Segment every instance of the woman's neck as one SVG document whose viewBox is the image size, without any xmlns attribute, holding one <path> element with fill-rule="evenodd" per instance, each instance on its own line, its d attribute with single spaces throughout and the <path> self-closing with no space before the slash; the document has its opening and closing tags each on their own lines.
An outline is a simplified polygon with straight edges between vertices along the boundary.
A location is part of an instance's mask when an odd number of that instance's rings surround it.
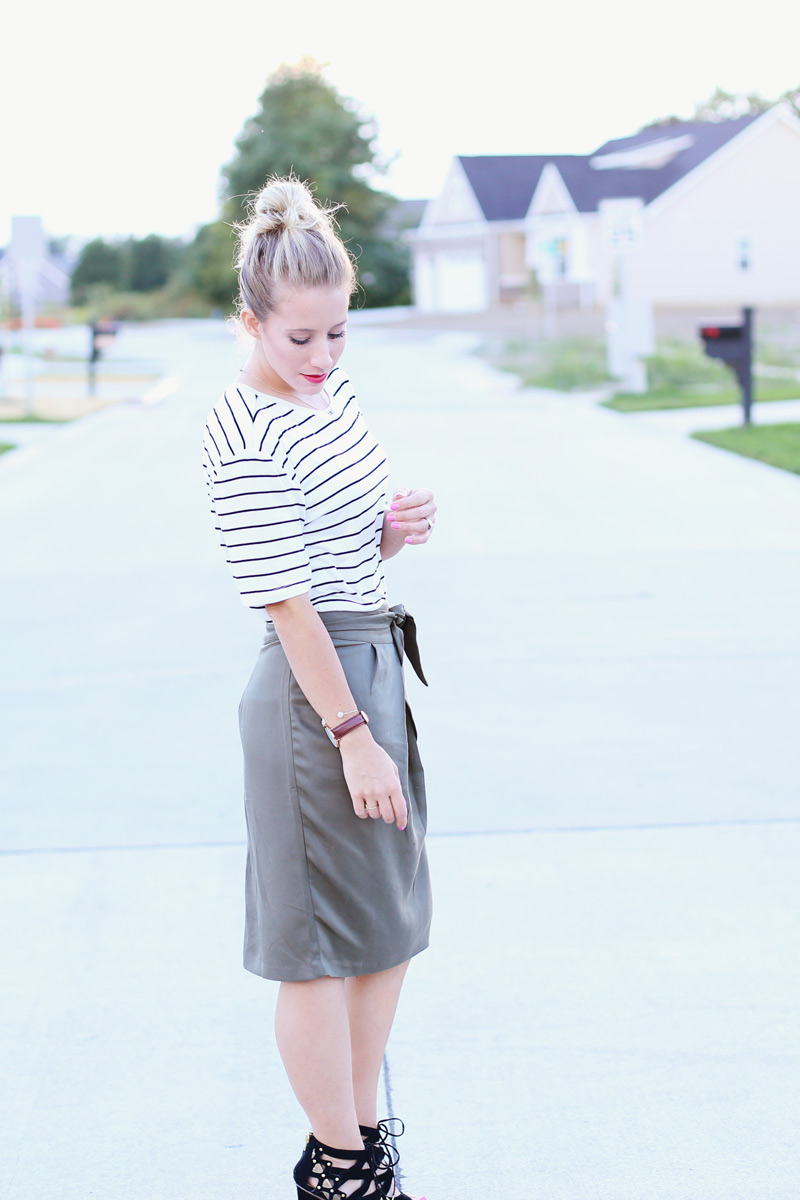
<svg viewBox="0 0 800 1200">
<path fill-rule="evenodd" d="M 263 377 L 260 372 L 248 365 L 240 370 L 239 377 L 252 386 L 260 393 L 267 394 L 316 411 L 320 411 L 328 407 L 329 400 L 321 395 L 312 399 L 318 399 L 320 403 L 313 403 L 311 399 L 273 383 Z"/>
</svg>

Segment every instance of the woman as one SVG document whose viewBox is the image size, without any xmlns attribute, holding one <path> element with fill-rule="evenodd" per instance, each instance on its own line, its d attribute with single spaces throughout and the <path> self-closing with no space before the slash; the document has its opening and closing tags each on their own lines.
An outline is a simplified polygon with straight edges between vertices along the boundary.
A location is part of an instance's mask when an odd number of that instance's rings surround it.
<svg viewBox="0 0 800 1200">
<path fill-rule="evenodd" d="M 266 636 L 240 706 L 248 843 L 244 964 L 249 971 L 280 981 L 275 1032 L 289 1080 L 313 1128 L 294 1174 L 298 1197 L 404 1198 L 394 1178 L 397 1156 L 377 1115 L 378 1078 L 408 960 L 428 945 L 431 903 L 424 841 L 426 817 L 424 781 L 401 671 L 404 650 L 422 679 L 412 619 L 400 609 L 388 609 L 382 562 L 405 547 L 428 541 L 436 508 L 431 491 L 398 489 L 387 507 L 385 456 L 364 422 L 348 377 L 337 365 L 344 349 L 349 301 L 356 285 L 353 263 L 334 229 L 331 211 L 320 208 L 304 185 L 293 178 L 270 180 L 254 202 L 251 220 L 239 228 L 240 317 L 254 347 L 243 369 L 209 416 L 205 434 L 205 465 L 215 525 L 245 605 L 266 612 Z"/>
</svg>

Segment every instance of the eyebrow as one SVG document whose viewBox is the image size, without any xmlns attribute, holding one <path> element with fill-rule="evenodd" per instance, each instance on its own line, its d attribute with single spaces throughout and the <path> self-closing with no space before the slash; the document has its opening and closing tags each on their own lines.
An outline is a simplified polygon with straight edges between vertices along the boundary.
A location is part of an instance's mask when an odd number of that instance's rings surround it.
<svg viewBox="0 0 800 1200">
<path fill-rule="evenodd" d="M 288 332 L 293 333 L 312 333 L 317 331 L 315 329 L 303 327 L 295 328 L 289 329 Z M 346 324 L 348 318 L 344 318 L 341 322 L 337 322 L 330 326 L 331 329 L 337 328 L 340 325 Z"/>
</svg>

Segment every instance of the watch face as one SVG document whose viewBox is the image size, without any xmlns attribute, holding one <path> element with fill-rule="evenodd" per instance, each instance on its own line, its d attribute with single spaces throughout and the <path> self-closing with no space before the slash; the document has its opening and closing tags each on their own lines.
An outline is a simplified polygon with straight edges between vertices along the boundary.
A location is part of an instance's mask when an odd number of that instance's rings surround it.
<svg viewBox="0 0 800 1200">
<path fill-rule="evenodd" d="M 331 730 L 327 725 L 322 725 L 329 739 L 334 746 L 334 747 L 338 748 L 338 740 Z"/>
</svg>

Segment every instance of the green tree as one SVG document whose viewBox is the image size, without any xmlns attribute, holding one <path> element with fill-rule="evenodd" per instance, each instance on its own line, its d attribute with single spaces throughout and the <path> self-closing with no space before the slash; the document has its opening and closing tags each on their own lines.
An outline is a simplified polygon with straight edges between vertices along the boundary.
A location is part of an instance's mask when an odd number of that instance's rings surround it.
<svg viewBox="0 0 800 1200">
<path fill-rule="evenodd" d="M 87 243 L 82 249 L 71 278 L 71 290 L 73 301 L 79 304 L 86 303 L 93 289 L 102 284 L 114 291 L 121 286 L 124 266 L 124 258 L 122 250 L 119 245 L 97 238 Z"/>
<path fill-rule="evenodd" d="M 149 292 L 159 289 L 166 284 L 177 264 L 180 254 L 179 244 L 174 241 L 155 234 L 151 234 L 141 239 L 130 239 L 126 248 L 126 269 L 123 284 L 129 290 L 140 292 Z"/>
<path fill-rule="evenodd" d="M 228 312 L 232 309 L 238 289 L 237 275 L 233 266 L 234 244 L 233 232 L 229 224 L 220 220 L 202 226 L 185 252 L 177 275 L 181 283 L 211 304 Z"/>
<path fill-rule="evenodd" d="M 385 222 L 396 201 L 389 195 L 372 187 L 369 181 L 384 170 L 373 144 L 377 132 L 373 121 L 363 116 L 354 102 L 341 96 L 322 76 L 322 65 L 304 57 L 297 65 L 283 65 L 270 76 L 255 115 L 247 120 L 237 141 L 235 157 L 222 171 L 223 216 L 230 222 L 242 219 L 248 197 L 259 190 L 270 175 L 293 173 L 313 186 L 317 199 L 346 205 L 337 215 L 342 237 L 357 260 L 366 292 L 366 302 L 373 305 L 397 302 L 409 285 L 406 245 L 398 238 L 392 238 Z"/>
<path fill-rule="evenodd" d="M 711 122 L 760 113 L 767 110 L 774 103 L 757 93 L 744 94 L 730 93 L 718 86 L 708 99 L 696 105 L 693 115 L 694 120 Z"/>
<path fill-rule="evenodd" d="M 796 116 L 800 119 L 800 83 L 797 87 L 788 90 L 781 95 L 779 99 L 790 106 Z"/>
<path fill-rule="evenodd" d="M 782 93 L 776 100 L 766 99 L 758 93 L 730 93 L 718 86 L 710 97 L 696 105 L 691 120 L 712 122 L 762 113 L 778 102 L 786 103 L 800 119 L 800 86 Z M 684 122 L 686 118 L 673 115 L 653 122 L 647 127 L 667 126 Z"/>
</svg>

